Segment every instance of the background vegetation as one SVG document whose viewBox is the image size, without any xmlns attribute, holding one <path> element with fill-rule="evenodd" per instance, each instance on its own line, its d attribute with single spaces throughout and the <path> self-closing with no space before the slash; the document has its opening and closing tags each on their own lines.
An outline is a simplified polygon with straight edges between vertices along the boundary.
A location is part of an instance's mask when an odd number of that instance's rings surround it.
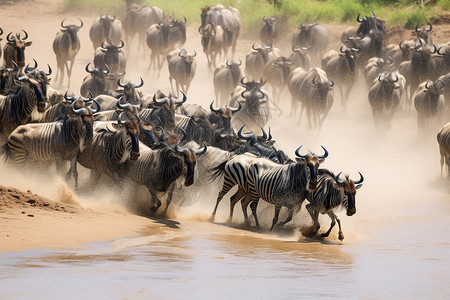
<svg viewBox="0 0 450 300">
<path fill-rule="evenodd" d="M 277 16 L 285 20 L 289 25 L 294 26 L 303 22 L 342 23 L 355 23 L 355 19 L 358 14 L 362 16 L 371 15 L 373 11 L 389 25 L 402 25 L 409 29 L 414 28 L 416 24 L 426 24 L 431 18 L 447 14 L 446 10 L 450 9 L 450 0 L 346 0 L 188 0 L 145 0 L 143 4 L 161 7 L 167 14 L 172 14 L 178 18 L 186 17 L 190 24 L 197 25 L 200 21 L 200 8 L 218 3 L 238 8 L 242 15 L 243 28 L 250 28 L 260 24 L 263 16 Z M 125 0 L 64 0 L 64 9 L 77 9 L 114 14 L 121 16 L 125 11 Z"/>
</svg>

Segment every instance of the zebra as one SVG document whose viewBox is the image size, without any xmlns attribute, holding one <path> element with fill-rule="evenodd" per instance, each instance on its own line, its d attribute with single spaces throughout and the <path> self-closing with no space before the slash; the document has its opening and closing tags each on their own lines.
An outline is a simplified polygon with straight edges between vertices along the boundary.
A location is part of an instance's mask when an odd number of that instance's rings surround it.
<svg viewBox="0 0 450 300">
<path fill-rule="evenodd" d="M 338 179 L 342 172 L 341 172 L 335 176 L 333 173 L 325 169 L 321 169 L 317 179 L 317 187 L 313 192 L 308 193 L 307 198 L 309 202 L 306 207 L 313 221 L 313 235 L 315 235 L 320 228 L 320 224 L 318 221 L 318 213 L 327 214 L 331 220 L 330 228 L 326 232 L 321 234 L 322 237 L 328 237 L 337 220 L 339 228 L 338 238 L 342 241 L 345 238 L 342 232 L 340 219 L 335 215 L 334 210 L 339 207 L 345 207 L 347 211 L 347 215 L 351 216 L 356 213 L 355 197 L 357 189 L 361 187 L 364 180 L 363 176 L 359 171 L 360 179 L 356 181 L 351 180 L 347 174 L 344 181 Z"/>
<path fill-rule="evenodd" d="M 260 160 L 253 163 L 248 167 L 247 182 L 250 195 L 250 204 L 257 226 L 259 227 L 256 214 L 256 209 L 260 197 L 267 202 L 275 205 L 275 214 L 272 222 L 271 231 L 278 221 L 279 214 L 282 206 L 286 206 L 289 210 L 289 214 L 286 220 L 281 224 L 283 225 L 292 220 L 294 206 L 298 205 L 300 207 L 306 197 L 308 192 L 315 190 L 317 187 L 317 181 L 318 167 L 328 155 L 328 151 L 323 147 L 325 154 L 321 156 L 312 153 L 305 155 L 301 155 L 299 151 L 302 146 L 295 150 L 296 157 L 296 162 L 276 166 L 268 165 Z"/>
<path fill-rule="evenodd" d="M 165 215 L 171 202 L 176 180 L 184 174 L 185 178 L 184 186 L 191 186 L 194 182 L 194 175 L 197 156 L 205 153 L 207 149 L 206 145 L 197 150 L 184 147 L 180 147 L 178 143 L 173 147 L 167 143 L 162 143 L 154 149 L 144 149 L 140 154 L 139 158 L 135 161 L 127 161 L 123 169 L 125 177 L 137 184 L 146 186 L 151 195 L 153 205 L 151 209 L 154 213 L 161 206 L 161 202 L 157 195 L 157 192 L 168 193 L 166 202 L 166 206 L 162 214 Z"/>
<path fill-rule="evenodd" d="M 93 124 L 94 120 L 92 107 L 86 107 L 84 100 L 88 100 L 80 97 L 71 103 L 71 112 L 63 119 L 56 122 L 46 123 L 31 123 L 20 126 L 13 131 L 7 140 L 6 151 L 8 155 L 18 167 L 22 167 L 26 161 L 35 162 L 39 161 L 48 162 L 55 161 L 58 173 L 63 169 L 65 161 L 69 161 L 73 164 L 78 152 L 86 147 L 92 141 L 93 133 Z M 97 104 L 97 111 L 101 108 Z M 67 100 L 67 92 L 65 96 Z"/>
<path fill-rule="evenodd" d="M 136 161 L 140 154 L 138 137 L 140 132 L 138 124 L 139 120 L 135 114 L 122 112 L 119 116 L 117 121 L 94 122 L 94 130 L 93 139 L 89 146 L 80 151 L 77 156 L 77 162 L 84 167 L 91 170 L 90 176 L 88 181 L 90 185 L 86 190 L 92 190 L 97 186 L 102 174 L 106 174 L 117 182 L 120 182 L 118 168 L 128 160 Z M 78 178 L 76 170 L 74 168 L 75 187 L 78 188 Z"/>
</svg>

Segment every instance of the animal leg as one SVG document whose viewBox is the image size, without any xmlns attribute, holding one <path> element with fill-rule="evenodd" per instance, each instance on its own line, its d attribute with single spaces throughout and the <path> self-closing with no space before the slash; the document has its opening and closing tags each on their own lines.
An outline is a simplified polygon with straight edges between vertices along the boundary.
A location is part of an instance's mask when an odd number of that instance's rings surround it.
<svg viewBox="0 0 450 300">
<path fill-rule="evenodd" d="M 312 235 L 315 235 L 320 228 L 320 224 L 318 221 L 318 209 L 315 209 L 314 205 L 313 205 L 310 203 L 306 205 L 306 209 L 307 209 L 312 219 L 313 223 L 314 230 L 314 234 Z"/>
<path fill-rule="evenodd" d="M 290 207 L 288 208 L 289 214 L 285 221 L 282 222 L 281 225 L 285 225 L 286 224 L 292 220 L 294 211 L 293 207 Z"/>
<path fill-rule="evenodd" d="M 224 184 L 221 191 L 219 193 L 217 198 L 215 207 L 210 218 L 210 222 L 213 222 L 216 214 L 219 203 L 232 187 L 233 186 L 225 185 L 225 182 Z"/>
<path fill-rule="evenodd" d="M 170 186 L 166 202 L 166 206 L 162 214 L 164 216 L 166 215 L 168 208 L 172 200 L 175 184 L 176 183 L 172 183 L 171 188 Z"/>
<path fill-rule="evenodd" d="M 341 242 L 344 238 L 344 237 L 341 226 L 341 222 L 337 215 L 335 215 L 335 217 L 337 221 L 339 229 L 338 237 L 340 241 L 341 239 Z"/>
<path fill-rule="evenodd" d="M 252 199 L 251 203 L 250 201 L 250 205 L 252 212 L 252 213 L 255 219 L 255 226 L 259 228 L 260 227 L 259 222 L 258 220 L 256 210 L 257 212 L 257 207 L 259 199 Z"/>
<path fill-rule="evenodd" d="M 321 234 L 322 237 L 328 237 L 332 229 L 335 225 L 336 221 L 335 220 L 335 214 L 331 211 L 327 213 L 331 220 L 331 224 L 328 230 L 327 231 L 327 232 Z"/>
<path fill-rule="evenodd" d="M 275 205 L 275 212 L 271 228 L 270 229 L 270 230 L 274 230 L 273 229 L 278 221 L 279 215 L 281 208 L 281 206 L 277 205 Z"/>
<path fill-rule="evenodd" d="M 245 192 L 240 188 L 239 188 L 237 192 L 230 198 L 230 212 L 229 216 L 228 223 L 231 223 L 232 221 L 234 209 L 236 203 L 243 198 Z"/>
<path fill-rule="evenodd" d="M 153 185 L 149 184 L 147 187 L 151 195 L 153 207 L 152 205 L 151 210 L 154 212 L 156 212 L 159 207 L 161 206 L 161 202 L 157 196 L 157 193 Z"/>
</svg>

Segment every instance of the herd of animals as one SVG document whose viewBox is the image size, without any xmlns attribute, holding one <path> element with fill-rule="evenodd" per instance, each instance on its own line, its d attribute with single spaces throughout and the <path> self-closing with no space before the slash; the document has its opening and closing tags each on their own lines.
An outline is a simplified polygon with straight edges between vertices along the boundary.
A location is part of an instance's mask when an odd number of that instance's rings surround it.
<svg viewBox="0 0 450 300">
<path fill-rule="evenodd" d="M 21 169 L 34 169 L 55 164 L 58 173 L 73 181 L 77 192 L 93 191 L 104 173 L 120 186 L 126 181 L 145 186 L 151 194 L 152 209 L 155 213 L 161 205 L 159 193 L 167 194 L 165 214 L 171 202 L 175 188 L 196 184 L 204 188 L 219 178 L 223 184 L 210 220 L 214 220 L 220 200 L 234 187 L 239 187 L 230 200 L 229 223 L 233 217 L 234 205 L 240 201 L 246 222 L 251 223 L 246 210 L 250 206 L 255 226 L 259 226 L 257 211 L 258 201 L 262 199 L 275 207 L 271 230 L 277 225 L 281 207 L 288 208 L 288 216 L 280 225 L 290 222 L 295 211 L 307 199 L 306 208 L 313 221 L 313 236 L 320 228 L 318 214 L 327 214 L 331 220 L 330 228 L 321 236 L 328 237 L 337 220 L 339 227 L 338 239 L 344 239 L 340 221 L 333 211 L 344 206 L 349 217 L 356 212 L 355 194 L 365 180 L 362 174 L 355 180 L 319 167 L 329 154 L 322 146 L 323 155 L 297 149 L 293 160 L 275 146 L 271 133 L 264 130 L 282 94 L 288 91 L 291 96 L 291 118 L 299 125 L 304 109 L 309 121 L 309 130 L 319 130 L 333 104 L 334 89 L 338 89 L 342 105 L 346 106 L 351 88 L 359 77 L 364 78 L 375 124 L 380 130 L 388 130 L 396 108 L 401 104 L 408 108 L 413 101 L 417 112 L 419 133 L 423 135 L 432 120 L 448 118 L 450 95 L 450 44 L 435 46 L 432 41 L 432 25 L 415 29 L 415 38 L 386 46 L 386 26 L 375 14 L 357 19 L 360 27 L 347 29 L 341 36 L 342 45 L 338 51 L 328 49 L 329 35 L 327 28 L 318 24 L 301 24 L 292 37 L 292 52 L 286 57 L 275 46 L 281 35 L 277 17 L 264 17 L 259 40 L 253 44 L 242 71 L 242 59 L 234 60 L 241 26 L 241 15 L 237 9 L 219 4 L 201 9 L 199 32 L 214 86 L 215 99 L 208 108 L 188 102 L 189 87 L 197 69 L 196 52 L 182 48 L 186 41 L 186 18 L 180 20 L 165 14 L 160 8 L 142 5 L 128 0 L 126 12 L 122 20 L 104 14 L 93 21 L 89 33 L 94 51 L 93 60 L 84 67 L 87 73 L 77 95 L 70 91 L 72 68 L 81 43 L 77 33 L 85 23 L 67 24 L 64 19 L 53 43 L 57 64 L 56 81 L 63 87 L 67 76 L 67 90 L 57 90 L 49 84 L 52 70 L 49 64 L 41 71 L 36 61 L 25 65 L 25 49 L 31 45 L 27 32 L 8 33 L 2 53 L 4 62 L 0 80 L 0 137 L 1 153 L 9 164 Z M 127 57 L 124 50 L 133 51 L 127 45 L 136 35 L 139 44 L 136 53 L 151 50 L 149 71 L 159 74 L 164 65 L 168 66 L 171 92 L 166 94 L 159 90 L 150 96 L 139 91 L 144 83 L 143 79 L 137 84 L 125 80 Z M 441 173 L 450 166 L 450 122 L 437 134 L 441 156 Z M 77 164 L 91 170 L 85 185 L 79 186 Z M 270 87 L 270 93 L 262 88 L 265 83 Z"/>
</svg>

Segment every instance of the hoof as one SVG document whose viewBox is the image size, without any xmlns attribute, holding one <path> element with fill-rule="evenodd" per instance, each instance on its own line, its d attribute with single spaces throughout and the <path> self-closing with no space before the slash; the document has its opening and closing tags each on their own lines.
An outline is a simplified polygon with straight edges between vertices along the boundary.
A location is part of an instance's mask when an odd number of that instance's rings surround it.
<svg viewBox="0 0 450 300">
<path fill-rule="evenodd" d="M 323 233 L 322 232 L 321 237 L 326 238 L 324 237 L 328 237 L 328 234 L 327 233 Z"/>
<path fill-rule="evenodd" d="M 344 238 L 344 235 L 343 234 L 339 234 L 338 238 L 341 242 Z"/>
<path fill-rule="evenodd" d="M 153 212 L 157 212 L 155 211 L 159 208 L 155 207 L 151 207 L 151 211 Z"/>
</svg>

